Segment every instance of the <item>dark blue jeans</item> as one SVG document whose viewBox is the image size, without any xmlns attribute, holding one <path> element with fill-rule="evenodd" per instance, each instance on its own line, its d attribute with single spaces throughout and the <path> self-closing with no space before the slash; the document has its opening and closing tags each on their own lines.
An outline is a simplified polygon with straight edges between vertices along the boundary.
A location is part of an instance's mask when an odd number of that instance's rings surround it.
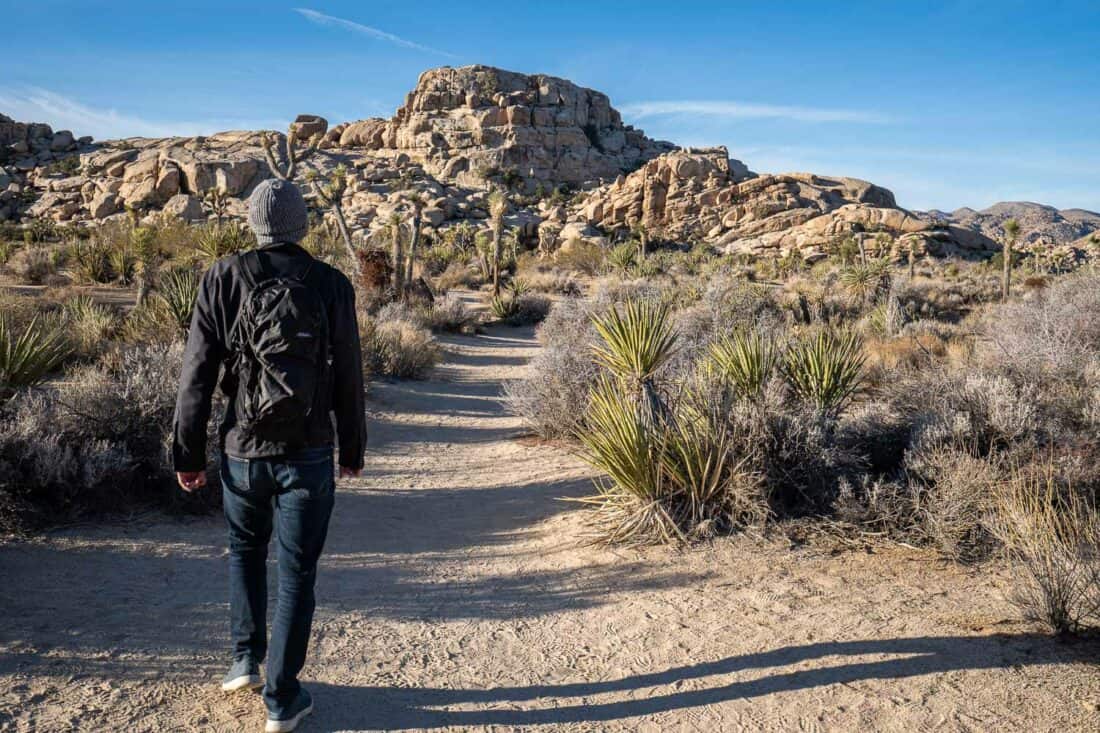
<svg viewBox="0 0 1100 733">
<path fill-rule="evenodd" d="M 299 689 L 298 675 L 304 664 L 315 606 L 314 590 L 318 560 L 324 545 L 334 501 L 334 471 L 332 447 L 305 450 L 290 456 L 265 459 L 242 459 L 222 455 L 221 474 L 225 517 L 229 528 L 231 633 L 235 657 L 248 656 L 261 663 L 267 655 L 267 679 L 263 694 L 269 710 L 278 714 L 295 699 Z M 266 630 L 268 545 L 274 528 L 278 545 L 278 595 L 269 645 Z"/>
</svg>

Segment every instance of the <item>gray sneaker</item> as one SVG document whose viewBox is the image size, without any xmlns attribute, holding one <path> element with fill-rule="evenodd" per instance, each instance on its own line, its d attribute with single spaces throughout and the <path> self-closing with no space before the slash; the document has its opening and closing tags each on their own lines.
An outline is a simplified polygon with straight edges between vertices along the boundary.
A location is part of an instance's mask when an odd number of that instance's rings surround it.
<svg viewBox="0 0 1100 733">
<path fill-rule="evenodd" d="M 292 733 L 305 717 L 312 713 L 313 705 L 311 695 L 302 687 L 295 700 L 284 710 L 277 715 L 269 711 L 264 733 Z"/>
<path fill-rule="evenodd" d="M 221 686 L 223 691 L 230 692 L 245 689 L 259 689 L 263 684 L 260 675 L 259 665 L 248 656 L 236 659 L 223 679 Z"/>
</svg>

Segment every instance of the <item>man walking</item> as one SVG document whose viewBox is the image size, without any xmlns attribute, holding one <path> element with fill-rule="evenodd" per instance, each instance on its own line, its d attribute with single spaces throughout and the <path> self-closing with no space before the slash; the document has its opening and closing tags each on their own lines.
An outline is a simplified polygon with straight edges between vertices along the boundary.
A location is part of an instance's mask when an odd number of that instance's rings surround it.
<svg viewBox="0 0 1100 733">
<path fill-rule="evenodd" d="M 180 486 L 189 493 L 205 485 L 207 426 L 217 379 L 229 403 L 220 431 L 224 511 L 229 531 L 232 664 L 221 686 L 226 691 L 264 687 L 268 733 L 291 731 L 312 711 L 312 698 L 297 680 L 305 659 L 315 605 L 314 588 L 318 560 L 325 541 L 334 499 L 334 432 L 338 436 L 340 477 L 357 476 L 362 467 L 366 436 L 361 359 L 352 285 L 340 271 L 314 259 L 297 244 L 308 230 L 307 207 L 299 190 L 289 181 L 269 180 L 259 184 L 249 200 L 248 221 L 260 247 L 218 260 L 203 277 L 190 328 L 175 413 L 174 464 Z M 274 530 L 278 545 L 279 590 L 269 643 L 266 622 L 267 598 L 266 562 L 269 540 Z M 267 656 L 267 684 L 262 684 L 258 667 Z"/>
</svg>

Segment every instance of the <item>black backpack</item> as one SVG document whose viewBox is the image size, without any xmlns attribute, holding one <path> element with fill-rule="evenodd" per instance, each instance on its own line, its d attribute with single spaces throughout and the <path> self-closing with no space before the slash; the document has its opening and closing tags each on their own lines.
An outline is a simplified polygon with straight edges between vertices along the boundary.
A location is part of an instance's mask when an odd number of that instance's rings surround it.
<svg viewBox="0 0 1100 733">
<path fill-rule="evenodd" d="M 298 276 L 265 276 L 257 251 L 249 251 L 238 256 L 236 264 L 248 288 L 231 337 L 232 347 L 237 356 L 236 372 L 239 382 L 236 400 L 236 412 L 241 428 L 260 440 L 293 444 L 303 443 L 319 397 L 324 395 L 330 368 L 329 326 L 325 305 L 319 295 L 319 288 L 308 281 L 314 260 L 310 257 Z"/>
</svg>

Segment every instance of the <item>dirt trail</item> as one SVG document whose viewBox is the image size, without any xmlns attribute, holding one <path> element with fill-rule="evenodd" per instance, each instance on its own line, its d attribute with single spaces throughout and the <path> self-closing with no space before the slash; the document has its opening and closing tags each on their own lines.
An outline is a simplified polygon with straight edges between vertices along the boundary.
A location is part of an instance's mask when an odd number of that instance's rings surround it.
<svg viewBox="0 0 1100 733">
<path fill-rule="evenodd" d="M 362 479 L 340 487 L 327 555 L 320 570 L 318 615 L 311 658 L 304 675 L 318 705 L 305 731 L 396 729 L 701 730 L 1100 730 L 1100 647 L 1095 643 L 1062 644 L 1030 632 L 1002 599 L 1006 578 L 996 569 L 965 571 L 909 550 L 882 548 L 833 554 L 822 548 L 792 549 L 745 539 L 725 540 L 695 551 L 618 552 L 576 546 L 583 525 L 577 507 L 557 500 L 589 492 L 588 471 L 559 449 L 516 440 L 522 425 L 497 402 L 502 381 L 520 374 L 537 345 L 530 330 L 495 329 L 483 336 L 450 338 L 448 362 L 431 381 L 374 385 L 368 467 Z M 0 545 L 0 730 L 258 730 L 264 713 L 257 695 L 224 696 L 215 685 L 223 670 L 226 627 L 224 531 L 217 517 L 188 522 L 148 520 L 63 531 L 42 540 Z"/>
</svg>

